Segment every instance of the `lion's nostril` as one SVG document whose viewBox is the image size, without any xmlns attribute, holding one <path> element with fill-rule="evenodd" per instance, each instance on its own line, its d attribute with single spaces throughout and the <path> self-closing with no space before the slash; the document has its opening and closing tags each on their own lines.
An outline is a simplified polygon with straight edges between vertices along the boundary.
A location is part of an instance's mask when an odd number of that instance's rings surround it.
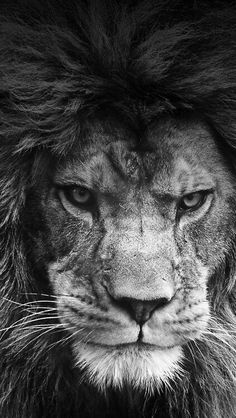
<svg viewBox="0 0 236 418">
<path fill-rule="evenodd" d="M 117 300 L 117 301 L 121 307 L 127 311 L 130 315 L 139 325 L 143 325 L 151 317 L 154 312 L 155 311 L 163 307 L 169 303 L 170 299 L 163 297 L 152 300 L 141 300 L 125 297 Z"/>
</svg>

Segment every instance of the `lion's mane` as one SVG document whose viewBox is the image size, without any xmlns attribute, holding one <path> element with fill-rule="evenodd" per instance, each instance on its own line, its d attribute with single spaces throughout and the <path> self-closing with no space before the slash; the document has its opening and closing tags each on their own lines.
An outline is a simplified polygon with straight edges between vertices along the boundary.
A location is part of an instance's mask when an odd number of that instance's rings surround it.
<svg viewBox="0 0 236 418">
<path fill-rule="evenodd" d="M 43 329 L 45 311 L 38 306 L 30 318 L 28 310 L 41 294 L 50 294 L 45 271 L 37 271 L 31 256 L 30 237 L 35 225 L 29 224 L 26 212 L 28 195 L 45 169 L 44 160 L 64 156 L 79 136 L 82 120 L 99 112 L 114 111 L 140 129 L 147 123 L 168 114 L 197 114 L 206 121 L 215 135 L 233 175 L 236 176 L 236 121 L 236 9 L 232 4 L 226 7 L 222 2 L 142 1 L 137 7 L 134 2 L 102 1 L 48 1 L 1 1 L 0 52 L 0 294 L 1 337 L 0 342 L 0 417 L 5 418 L 119 417 L 230 418 L 236 416 L 236 319 L 235 240 L 222 256 L 222 266 L 211 279 L 209 285 L 212 319 L 209 336 L 185 347 L 185 374 L 181 379 L 146 400 L 144 395 L 125 388 L 121 391 L 108 390 L 104 396 L 78 378 L 78 373 L 73 366 L 69 343 L 60 329 L 54 333 Z M 33 326 L 32 318 L 42 327 Z"/>
</svg>

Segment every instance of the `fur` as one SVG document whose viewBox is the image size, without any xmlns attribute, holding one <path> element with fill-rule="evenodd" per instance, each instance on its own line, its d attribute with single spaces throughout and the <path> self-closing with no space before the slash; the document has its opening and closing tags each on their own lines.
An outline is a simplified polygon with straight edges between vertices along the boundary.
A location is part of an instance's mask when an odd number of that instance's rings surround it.
<svg viewBox="0 0 236 418">
<path fill-rule="evenodd" d="M 27 197 L 43 171 L 47 158 L 62 158 L 83 132 L 83 121 L 95 114 L 105 114 L 108 109 L 118 115 L 139 130 L 155 119 L 163 117 L 167 114 L 197 114 L 209 124 L 235 177 L 236 130 L 236 10 L 232 2 L 227 7 L 221 2 L 200 1 L 190 2 L 165 0 L 136 2 L 100 1 L 36 1 L 18 0 L 1 3 L 0 45 L 0 253 L 1 322 L 0 361 L 1 386 L 0 393 L 0 417 L 5 418 L 102 417 L 229 418 L 236 416 L 236 321 L 235 241 L 222 257 L 222 267 L 209 282 L 209 295 L 211 299 L 212 321 L 204 338 L 185 347 L 185 374 L 168 388 L 154 394 L 150 398 L 127 387 L 118 391 L 108 390 L 104 397 L 83 380 L 83 370 L 79 383 L 72 362 L 70 346 L 58 324 L 57 333 L 43 323 L 34 329 L 25 318 L 37 295 L 50 293 L 47 281 L 35 269 L 25 231 L 33 229 L 35 225 L 28 225 L 26 213 Z M 35 304 L 34 318 L 43 317 L 48 304 Z"/>
</svg>

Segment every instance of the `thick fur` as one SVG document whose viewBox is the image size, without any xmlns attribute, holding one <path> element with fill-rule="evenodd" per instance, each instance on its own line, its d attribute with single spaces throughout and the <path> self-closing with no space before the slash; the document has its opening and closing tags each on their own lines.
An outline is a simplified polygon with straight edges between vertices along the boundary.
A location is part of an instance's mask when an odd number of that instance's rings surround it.
<svg viewBox="0 0 236 418">
<path fill-rule="evenodd" d="M 28 309 L 40 294 L 50 294 L 47 277 L 35 269 L 27 237 L 35 226 L 29 224 L 26 214 L 28 196 L 45 168 L 44 160 L 63 157 L 80 135 L 83 120 L 96 114 L 104 114 L 108 110 L 125 119 L 139 131 L 154 119 L 159 119 L 167 114 L 197 114 L 209 124 L 233 173 L 236 178 L 235 158 L 236 136 L 236 10 L 234 6 L 224 7 L 222 2 L 209 2 L 147 1 L 135 6 L 136 2 L 94 1 L 28 1 L 22 1 L 3 3 L 0 32 L 0 246 L 1 326 L 0 359 L 1 390 L 0 395 L 0 417 L 7 418 L 118 417 L 231 418 L 236 416 L 236 319 L 235 240 L 222 256 L 222 268 L 216 272 L 209 285 L 213 321 L 208 337 L 185 347 L 186 363 L 183 379 L 146 400 L 144 393 L 133 392 L 127 388 L 119 392 L 108 390 L 105 397 L 86 384 L 76 378 L 69 345 L 60 327 L 57 333 L 50 332 L 50 328 L 36 328 L 27 321 Z M 45 316 L 41 304 L 36 304 L 34 315 Z"/>
</svg>

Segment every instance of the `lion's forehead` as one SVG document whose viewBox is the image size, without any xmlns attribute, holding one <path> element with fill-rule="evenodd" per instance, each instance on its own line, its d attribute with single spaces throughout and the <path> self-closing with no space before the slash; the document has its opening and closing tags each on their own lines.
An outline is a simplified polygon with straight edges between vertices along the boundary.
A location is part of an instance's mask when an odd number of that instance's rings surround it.
<svg viewBox="0 0 236 418">
<path fill-rule="evenodd" d="M 73 181 L 91 188 L 97 188 L 103 192 L 109 192 L 117 189 L 117 185 L 125 187 L 129 183 L 133 185 L 147 184 L 155 191 L 165 195 L 169 193 L 175 196 L 190 193 L 198 188 L 212 188 L 216 185 L 218 177 L 222 179 L 221 170 L 224 164 L 222 158 L 212 137 L 204 126 L 194 124 L 186 126 L 175 126 L 167 124 L 146 129 L 145 138 L 138 138 L 122 128 L 120 132 L 114 129 L 114 133 L 103 130 L 96 131 L 91 128 L 84 148 L 75 149 L 69 163 L 64 166 L 60 164 L 55 177 L 63 177 L 63 180 Z"/>
</svg>

